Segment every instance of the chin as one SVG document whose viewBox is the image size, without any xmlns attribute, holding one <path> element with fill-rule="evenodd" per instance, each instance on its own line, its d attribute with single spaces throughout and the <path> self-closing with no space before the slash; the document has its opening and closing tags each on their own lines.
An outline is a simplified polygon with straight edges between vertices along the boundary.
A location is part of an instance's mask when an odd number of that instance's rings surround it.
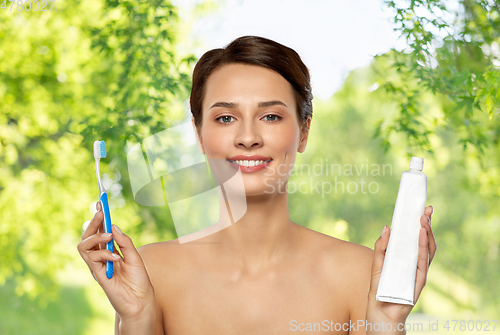
<svg viewBox="0 0 500 335">
<path fill-rule="evenodd" d="M 269 195 L 276 192 L 277 188 L 272 185 L 267 185 L 263 182 L 260 181 L 256 182 L 252 182 L 243 177 L 244 181 L 244 189 L 237 187 L 231 187 L 231 185 L 225 185 L 224 188 L 226 192 L 226 196 L 234 195 L 235 196 L 245 196 L 249 197 L 254 196 Z"/>
<path fill-rule="evenodd" d="M 260 181 L 251 182 L 245 181 L 245 187 L 246 195 L 248 196 L 252 196 L 263 195 L 265 196 L 274 194 L 278 192 L 278 186 L 277 184 L 276 186 L 274 182 L 270 182 L 273 180 L 262 181 L 258 180 Z"/>
</svg>

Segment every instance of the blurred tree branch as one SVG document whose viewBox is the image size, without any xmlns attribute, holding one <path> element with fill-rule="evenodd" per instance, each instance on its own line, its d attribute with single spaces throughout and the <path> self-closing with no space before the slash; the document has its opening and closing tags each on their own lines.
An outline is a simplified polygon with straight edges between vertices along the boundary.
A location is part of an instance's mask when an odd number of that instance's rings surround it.
<svg viewBox="0 0 500 335">
<path fill-rule="evenodd" d="M 484 155 L 487 148 L 498 147 L 500 140 L 500 49 L 500 13 L 498 3 L 484 0 L 459 0 L 459 10 L 450 10 L 447 6 L 448 2 L 437 0 L 394 1 L 390 0 L 384 2 L 393 12 L 396 29 L 409 45 L 405 50 L 399 51 L 393 50 L 377 57 L 387 59 L 392 66 L 378 70 L 386 76 L 380 85 L 389 93 L 399 106 L 399 115 L 392 120 L 380 119 L 373 136 L 381 138 L 386 150 L 390 147 L 390 136 L 395 133 L 400 133 L 408 138 L 407 144 L 413 148 L 419 147 L 432 154 L 434 150 L 427 139 L 430 134 L 436 133 L 438 124 L 452 128 L 456 131 L 464 151 L 471 147 L 477 149 L 479 156 Z M 443 116 L 441 120 L 426 120 L 430 115 L 419 105 L 423 91 L 429 91 L 439 96 L 442 101 Z"/>
</svg>

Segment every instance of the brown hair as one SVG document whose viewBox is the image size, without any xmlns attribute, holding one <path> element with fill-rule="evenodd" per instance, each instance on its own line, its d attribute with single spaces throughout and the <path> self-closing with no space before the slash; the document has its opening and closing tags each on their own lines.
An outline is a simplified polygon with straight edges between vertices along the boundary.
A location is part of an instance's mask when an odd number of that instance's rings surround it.
<svg viewBox="0 0 500 335">
<path fill-rule="evenodd" d="M 293 89 L 296 103 L 296 107 L 299 124 L 302 122 L 304 127 L 307 127 L 307 122 L 308 116 L 312 118 L 312 101 L 313 97 L 311 88 L 309 70 L 302 61 L 299 55 L 292 49 L 274 41 L 266 38 L 255 36 L 243 36 L 234 40 L 224 48 L 213 49 L 206 52 L 198 61 L 193 71 L 192 86 L 190 100 L 191 111 L 193 115 L 196 128 L 199 130 L 202 124 L 202 110 L 203 100 L 205 93 L 206 82 L 210 74 L 216 69 L 226 64 L 239 63 L 262 66 L 270 69 L 278 73 L 286 79 L 291 85 Z"/>
</svg>

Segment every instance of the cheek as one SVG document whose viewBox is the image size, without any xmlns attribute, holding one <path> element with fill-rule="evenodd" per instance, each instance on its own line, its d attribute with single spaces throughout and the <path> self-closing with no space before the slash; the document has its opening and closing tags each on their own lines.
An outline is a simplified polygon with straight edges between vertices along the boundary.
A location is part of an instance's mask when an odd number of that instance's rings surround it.
<svg viewBox="0 0 500 335">
<path fill-rule="evenodd" d="M 298 136 L 297 132 L 293 129 L 287 128 L 283 128 L 269 133 L 266 139 L 265 143 L 274 148 L 273 149 L 278 152 L 282 152 L 283 154 L 288 156 L 296 151 L 298 144 L 298 139 L 297 141 Z"/>
<path fill-rule="evenodd" d="M 216 129 L 207 129 L 202 135 L 204 139 L 205 152 L 209 158 L 217 158 L 224 157 L 228 151 L 228 147 L 232 143 L 232 139 L 231 135 L 221 131 L 217 131 Z"/>
</svg>

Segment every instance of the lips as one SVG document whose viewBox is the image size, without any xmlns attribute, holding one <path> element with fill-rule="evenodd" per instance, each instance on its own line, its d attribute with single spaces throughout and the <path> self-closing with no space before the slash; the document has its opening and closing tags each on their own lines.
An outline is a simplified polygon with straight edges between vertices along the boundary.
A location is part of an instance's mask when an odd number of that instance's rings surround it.
<svg viewBox="0 0 500 335">
<path fill-rule="evenodd" d="M 239 160 L 258 161 L 256 160 L 268 161 L 272 160 L 272 158 L 258 155 L 239 155 L 237 156 L 229 157 L 228 160 L 235 161 Z"/>
</svg>

